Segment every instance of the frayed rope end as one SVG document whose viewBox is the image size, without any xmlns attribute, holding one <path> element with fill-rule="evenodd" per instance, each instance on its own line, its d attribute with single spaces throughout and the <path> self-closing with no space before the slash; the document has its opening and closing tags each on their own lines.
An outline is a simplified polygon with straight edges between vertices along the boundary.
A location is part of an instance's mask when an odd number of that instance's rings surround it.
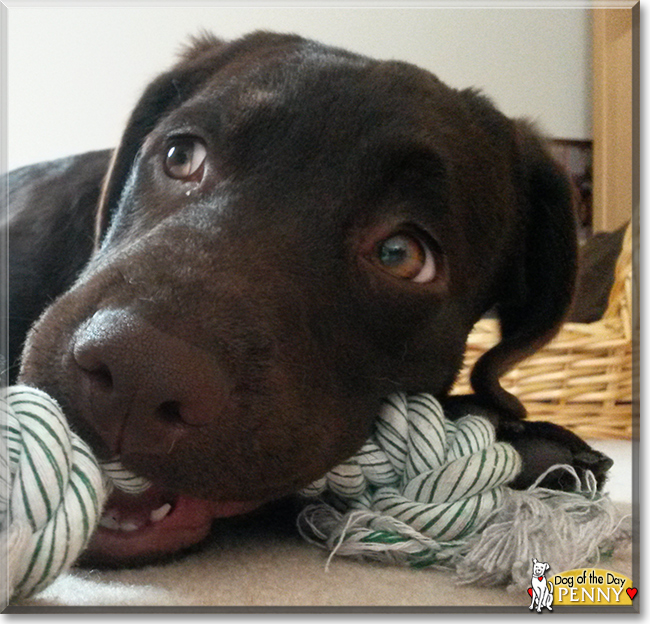
<svg viewBox="0 0 650 624">
<path fill-rule="evenodd" d="M 309 505 L 300 513 L 298 527 L 303 539 L 330 551 L 327 568 L 335 555 L 414 567 L 433 567 L 454 571 L 457 583 L 487 586 L 507 586 L 511 589 L 525 587 L 529 582 L 530 560 L 534 557 L 552 561 L 556 570 L 563 571 L 598 562 L 603 552 L 610 552 L 622 544 L 630 542 L 630 530 L 624 526 L 630 516 L 621 516 L 607 495 L 598 493 L 593 475 L 587 473 L 582 483 L 572 466 L 558 465 L 549 469 L 526 491 L 506 490 L 502 507 L 493 512 L 481 529 L 465 539 L 444 542 L 427 537 L 405 522 L 370 509 L 341 512 L 325 502 Z M 548 473 L 562 469 L 575 478 L 575 491 L 567 492 L 543 488 L 538 485 Z"/>
</svg>

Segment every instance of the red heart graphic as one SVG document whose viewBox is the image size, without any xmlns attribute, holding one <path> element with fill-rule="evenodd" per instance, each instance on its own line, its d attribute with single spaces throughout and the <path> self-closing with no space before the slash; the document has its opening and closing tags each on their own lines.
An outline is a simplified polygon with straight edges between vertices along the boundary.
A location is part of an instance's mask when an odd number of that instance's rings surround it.
<svg viewBox="0 0 650 624">
<path fill-rule="evenodd" d="M 529 596 L 533 597 L 532 596 L 533 592 L 532 587 L 529 587 L 527 591 L 528 591 Z"/>
<path fill-rule="evenodd" d="M 628 588 L 627 587 L 626 592 L 630 598 L 630 599 L 634 599 L 638 591 L 636 588 Z"/>
<path fill-rule="evenodd" d="M 542 581 L 543 577 L 544 576 L 539 576 L 538 579 L 540 581 Z"/>
</svg>

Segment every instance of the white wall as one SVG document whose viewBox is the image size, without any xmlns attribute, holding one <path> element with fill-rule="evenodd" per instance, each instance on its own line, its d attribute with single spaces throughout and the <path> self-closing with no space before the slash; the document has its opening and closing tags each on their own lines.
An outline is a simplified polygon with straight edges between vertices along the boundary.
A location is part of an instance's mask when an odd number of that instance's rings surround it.
<svg viewBox="0 0 650 624">
<path fill-rule="evenodd" d="M 8 16 L 8 167 L 117 144 L 125 119 L 147 81 L 173 63 L 179 44 L 204 27 L 227 39 L 261 28 L 297 33 L 377 57 L 410 61 L 431 70 L 452 87 L 478 86 L 484 90 L 506 114 L 534 118 L 548 135 L 565 138 L 589 138 L 591 134 L 591 20 L 587 9 L 495 8 L 360 8 L 198 7 L 186 5 L 173 7 L 55 7 L 10 6 Z"/>
</svg>

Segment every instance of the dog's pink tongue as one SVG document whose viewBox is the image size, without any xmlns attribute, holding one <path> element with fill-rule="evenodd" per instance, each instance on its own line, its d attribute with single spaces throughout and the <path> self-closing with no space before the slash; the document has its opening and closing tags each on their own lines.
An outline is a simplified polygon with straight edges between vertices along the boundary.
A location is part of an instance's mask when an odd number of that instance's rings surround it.
<svg viewBox="0 0 650 624">
<path fill-rule="evenodd" d="M 260 502 L 238 501 L 212 502 L 184 496 L 171 496 L 156 488 L 151 488 L 146 493 L 136 496 L 116 492 L 112 494 L 106 506 L 98 529 L 93 536 L 83 558 L 87 562 L 95 564 L 116 565 L 135 563 L 185 549 L 203 540 L 209 532 L 213 519 L 243 514 L 260 506 Z"/>
</svg>

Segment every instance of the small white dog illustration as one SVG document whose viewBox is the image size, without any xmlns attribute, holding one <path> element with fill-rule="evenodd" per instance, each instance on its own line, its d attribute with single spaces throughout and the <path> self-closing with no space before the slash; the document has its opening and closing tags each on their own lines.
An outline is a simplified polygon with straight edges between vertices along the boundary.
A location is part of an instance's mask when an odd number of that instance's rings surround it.
<svg viewBox="0 0 650 624">
<path fill-rule="evenodd" d="M 552 612 L 553 594 L 553 584 L 547 581 L 545 577 L 545 573 L 550 567 L 548 563 L 538 561 L 537 559 L 533 558 L 533 565 L 531 603 L 529 609 L 532 611 L 537 601 L 537 612 L 541 612 L 542 608 L 545 607 Z"/>
</svg>

